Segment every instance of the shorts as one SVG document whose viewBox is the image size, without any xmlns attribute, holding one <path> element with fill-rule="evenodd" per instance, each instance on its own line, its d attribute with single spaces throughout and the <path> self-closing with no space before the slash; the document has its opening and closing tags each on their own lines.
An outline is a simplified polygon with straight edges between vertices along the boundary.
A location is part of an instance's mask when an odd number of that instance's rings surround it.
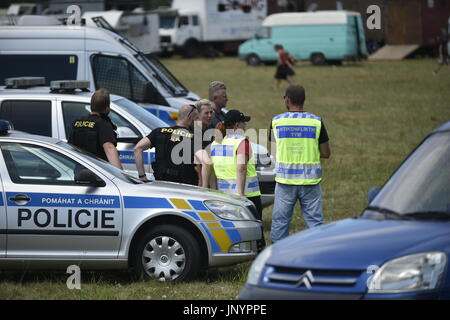
<svg viewBox="0 0 450 320">
<path fill-rule="evenodd" d="M 288 76 L 292 76 L 296 74 L 295 73 L 288 65 L 279 65 L 277 67 L 275 75 L 275 79 L 282 80 L 282 79 L 286 80 Z"/>
</svg>

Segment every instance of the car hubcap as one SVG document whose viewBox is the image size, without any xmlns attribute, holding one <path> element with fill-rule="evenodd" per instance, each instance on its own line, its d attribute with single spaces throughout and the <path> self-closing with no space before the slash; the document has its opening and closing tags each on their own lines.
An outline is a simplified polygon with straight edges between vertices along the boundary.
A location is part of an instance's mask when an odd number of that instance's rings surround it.
<svg viewBox="0 0 450 320">
<path fill-rule="evenodd" d="M 143 251 L 142 260 L 144 270 L 150 277 L 155 278 L 161 281 L 169 281 L 174 280 L 180 276 L 185 267 L 185 251 L 181 244 L 171 237 L 163 236 L 158 236 L 148 242 Z"/>
</svg>

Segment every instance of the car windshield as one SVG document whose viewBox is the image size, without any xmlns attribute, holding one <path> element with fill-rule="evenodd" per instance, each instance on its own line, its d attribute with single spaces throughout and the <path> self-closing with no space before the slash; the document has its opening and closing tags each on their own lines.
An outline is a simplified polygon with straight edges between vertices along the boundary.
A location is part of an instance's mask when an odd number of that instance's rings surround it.
<svg viewBox="0 0 450 320">
<path fill-rule="evenodd" d="M 152 74 L 168 89 L 171 91 L 174 96 L 184 96 L 188 94 L 188 91 L 174 75 L 159 61 L 159 59 L 151 55 L 146 56 L 142 55 L 138 55 L 137 58 L 140 63 Z"/>
<path fill-rule="evenodd" d="M 80 153 L 89 158 L 89 161 L 93 162 L 96 165 L 100 167 L 117 178 L 125 182 L 135 184 L 140 184 L 145 183 L 140 180 L 132 176 L 103 160 L 90 153 L 83 150 L 63 141 L 58 141 L 57 145 L 65 148 L 66 149 Z"/>
<path fill-rule="evenodd" d="M 433 134 L 428 138 L 415 150 L 392 176 L 365 210 L 363 217 L 367 217 L 369 211 L 376 211 L 391 215 L 395 215 L 400 218 L 428 218 L 435 217 L 437 218 L 450 217 L 450 132 L 442 132 Z"/>
<path fill-rule="evenodd" d="M 112 102 L 121 107 L 128 113 L 133 116 L 140 121 L 150 129 L 153 130 L 160 127 L 168 127 L 169 125 L 165 122 L 149 112 L 144 109 L 144 108 L 129 100 L 124 98 L 116 100 Z"/>
<path fill-rule="evenodd" d="M 160 28 L 167 29 L 173 29 L 175 25 L 176 15 L 162 14 L 162 12 L 159 16 Z"/>
<path fill-rule="evenodd" d="M 135 53 L 134 55 L 143 67 L 154 77 L 159 80 L 161 84 L 175 96 L 186 96 L 189 92 L 173 74 L 153 55 L 149 55 L 145 56 L 137 47 L 125 38 L 119 38 L 119 42 L 126 46 Z"/>
</svg>

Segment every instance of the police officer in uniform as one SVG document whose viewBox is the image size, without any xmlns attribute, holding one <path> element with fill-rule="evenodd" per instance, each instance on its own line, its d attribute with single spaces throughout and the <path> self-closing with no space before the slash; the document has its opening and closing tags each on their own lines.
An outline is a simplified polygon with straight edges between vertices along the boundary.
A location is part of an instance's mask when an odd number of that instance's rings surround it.
<svg viewBox="0 0 450 320">
<path fill-rule="evenodd" d="M 292 84 L 287 88 L 284 99 L 288 112 L 275 116 L 270 125 L 273 136 L 268 138 L 277 145 L 272 147 L 272 151 L 276 150 L 276 177 L 275 200 L 272 217 L 271 240 L 275 242 L 288 236 L 290 223 L 293 215 L 293 211 L 296 201 L 300 201 L 302 213 L 308 228 L 316 227 L 323 223 L 323 209 L 320 183 L 322 174 L 320 158 L 329 158 L 331 154 L 328 135 L 321 118 L 304 110 L 305 89 L 297 84 Z"/>
<path fill-rule="evenodd" d="M 155 147 L 155 161 L 152 166 L 156 180 L 168 181 L 202 186 L 206 182 L 200 181 L 197 171 L 195 169 L 195 163 L 203 164 L 203 160 L 206 159 L 206 153 L 202 148 L 202 141 L 200 136 L 198 140 L 198 146 L 195 145 L 193 130 L 194 123 L 198 118 L 198 113 L 197 108 L 193 105 L 184 105 L 179 112 L 179 118 L 175 126 L 158 128 L 153 130 L 149 135 L 140 140 L 134 149 L 135 159 L 139 178 L 144 181 L 148 181 L 146 176 L 142 154 L 144 150 Z M 206 165 L 202 165 L 202 170 L 206 169 Z M 205 173 L 205 180 L 209 178 Z"/>
<path fill-rule="evenodd" d="M 110 111 L 110 101 L 109 92 L 105 89 L 100 89 L 95 92 L 91 98 L 91 112 L 89 116 L 83 119 L 78 120 L 74 122 L 72 134 L 68 142 L 91 153 L 115 166 L 120 169 L 123 169 L 120 160 L 119 154 L 116 148 L 117 144 L 117 135 L 115 131 L 117 128 L 112 122 L 108 115 Z"/>
</svg>

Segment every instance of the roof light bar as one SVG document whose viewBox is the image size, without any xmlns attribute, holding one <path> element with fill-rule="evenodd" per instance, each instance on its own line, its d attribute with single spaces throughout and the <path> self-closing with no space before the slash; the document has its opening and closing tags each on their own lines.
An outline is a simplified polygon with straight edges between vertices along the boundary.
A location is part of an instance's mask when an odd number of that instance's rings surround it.
<svg viewBox="0 0 450 320">
<path fill-rule="evenodd" d="M 89 81 L 85 80 L 59 80 L 55 81 L 51 81 L 50 86 L 50 90 L 51 92 L 60 91 L 73 91 L 77 89 L 79 89 L 82 91 L 89 91 L 90 83 Z"/>
<path fill-rule="evenodd" d="M 31 87 L 36 86 L 44 86 L 46 81 L 45 77 L 17 77 L 13 78 L 6 78 L 5 80 L 5 84 L 6 88 L 10 88 L 15 89 Z"/>
</svg>

